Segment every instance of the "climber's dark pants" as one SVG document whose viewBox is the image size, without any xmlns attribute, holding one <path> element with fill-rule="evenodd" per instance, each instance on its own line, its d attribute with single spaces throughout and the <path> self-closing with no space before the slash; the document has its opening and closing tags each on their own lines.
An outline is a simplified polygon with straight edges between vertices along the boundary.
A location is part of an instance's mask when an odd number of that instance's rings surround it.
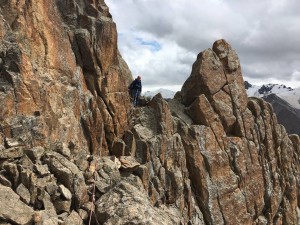
<svg viewBox="0 0 300 225">
<path fill-rule="evenodd" d="M 134 89 L 132 92 L 133 100 L 133 104 L 134 106 L 138 106 L 139 99 L 140 93 L 141 92 L 137 89 Z"/>
</svg>

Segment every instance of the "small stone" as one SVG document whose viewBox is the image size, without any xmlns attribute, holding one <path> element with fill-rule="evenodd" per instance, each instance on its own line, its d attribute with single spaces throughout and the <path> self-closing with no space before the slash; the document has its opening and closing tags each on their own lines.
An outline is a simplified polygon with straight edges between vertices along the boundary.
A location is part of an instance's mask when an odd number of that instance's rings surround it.
<svg viewBox="0 0 300 225">
<path fill-rule="evenodd" d="M 34 162 L 35 162 L 41 159 L 42 155 L 44 154 L 45 150 L 43 147 L 37 146 L 39 147 L 36 147 L 29 149 L 24 150 L 25 154 Z"/>
<path fill-rule="evenodd" d="M 41 223 L 42 219 L 42 216 L 40 212 L 35 212 L 33 215 L 33 221 L 36 225 L 37 224 Z"/>
<path fill-rule="evenodd" d="M 69 189 L 64 186 L 65 185 L 59 185 L 59 190 L 60 192 L 66 200 L 71 200 L 72 198 L 72 194 Z"/>
<path fill-rule="evenodd" d="M 74 179 L 74 196 L 75 202 L 74 200 L 75 206 L 75 208 L 78 209 L 80 208 L 82 204 L 83 204 L 89 200 L 88 189 L 87 184 L 86 186 L 84 178 L 82 174 L 77 174 Z"/>
<path fill-rule="evenodd" d="M 55 208 L 57 213 L 68 212 L 70 212 L 71 202 L 72 201 L 64 201 L 58 200 L 53 203 L 53 204 Z"/>
<path fill-rule="evenodd" d="M 71 188 L 73 184 L 74 180 L 74 176 L 77 174 L 81 174 L 82 173 L 75 164 L 70 161 L 62 155 L 56 152 L 50 152 L 45 155 L 45 161 L 47 164 L 50 170 L 61 183 L 65 186 L 69 188 Z"/>
<path fill-rule="evenodd" d="M 21 158 L 23 155 L 23 148 L 21 147 L 11 147 L 13 148 L 4 149 L 1 151 L 0 152 L 0 159 L 6 159 L 13 158 L 13 159 L 17 158 Z"/>
<path fill-rule="evenodd" d="M 77 212 L 73 210 L 71 214 L 67 217 L 63 224 L 64 225 L 74 225 L 74 224 L 78 225 L 82 225 L 83 223 L 83 221 Z"/>
<path fill-rule="evenodd" d="M 67 145 L 64 143 L 61 149 L 60 148 L 58 152 L 65 156 L 65 157 L 69 158 L 71 156 L 71 152 Z"/>
<path fill-rule="evenodd" d="M 49 175 L 50 173 L 50 172 L 47 165 L 45 165 L 35 164 L 34 167 L 36 171 L 37 171 L 39 175 L 44 176 Z"/>
<path fill-rule="evenodd" d="M 11 138 L 5 138 L 5 141 L 6 143 L 9 148 L 16 147 L 21 145 L 22 144 L 17 141 Z"/>
<path fill-rule="evenodd" d="M 80 209 L 78 211 L 79 216 L 83 219 L 81 220 L 86 220 L 89 216 L 89 214 L 86 210 Z"/>
<path fill-rule="evenodd" d="M 86 211 L 90 212 L 91 208 L 92 208 L 93 204 L 92 202 L 86 202 L 86 203 L 82 205 L 82 209 L 86 210 Z"/>
<path fill-rule="evenodd" d="M 18 187 L 17 186 L 16 192 L 26 204 L 29 204 L 30 202 L 30 193 L 28 189 L 21 183 Z"/>
<path fill-rule="evenodd" d="M 26 168 L 32 170 L 33 170 L 33 167 L 34 165 L 30 158 L 25 154 L 24 154 L 20 161 L 20 166 L 22 166 L 22 168 Z"/>
<path fill-rule="evenodd" d="M 89 163 L 87 159 L 85 154 L 81 154 L 77 156 L 76 157 L 74 160 L 75 163 L 81 171 L 86 171 L 88 169 L 89 165 Z"/>
<path fill-rule="evenodd" d="M 95 184 L 98 191 L 102 193 L 104 193 L 108 191 L 110 186 L 110 184 L 107 184 L 103 178 L 98 180 L 97 180 Z"/>
<path fill-rule="evenodd" d="M 124 171 L 131 172 L 129 171 L 134 171 L 136 169 L 140 166 L 140 163 L 137 162 L 134 158 L 135 157 L 129 156 L 121 156 L 120 159 L 121 164 L 121 168 L 120 169 Z"/>
<path fill-rule="evenodd" d="M 55 194 L 58 188 L 56 184 L 56 180 L 52 175 L 51 178 L 52 179 L 51 182 L 47 183 L 46 188 L 46 190 L 51 196 Z"/>
<path fill-rule="evenodd" d="M 68 217 L 69 213 L 68 212 L 64 212 L 58 215 L 58 217 L 59 219 L 63 221 Z"/>
</svg>

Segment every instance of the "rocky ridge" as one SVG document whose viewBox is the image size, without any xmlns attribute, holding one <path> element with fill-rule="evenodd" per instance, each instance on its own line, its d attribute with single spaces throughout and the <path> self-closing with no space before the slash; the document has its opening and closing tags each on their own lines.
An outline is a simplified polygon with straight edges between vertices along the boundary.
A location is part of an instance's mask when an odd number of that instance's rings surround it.
<svg viewBox="0 0 300 225">
<path fill-rule="evenodd" d="M 117 51 L 117 33 L 107 7 L 103 1 L 68 0 L 36 3 L 25 1 L 5 1 L 1 6 L 0 45 L 1 67 L 0 80 L 1 121 L 0 144 L 0 224 L 89 224 L 145 224 L 195 224 L 199 225 L 228 224 L 262 225 L 299 224 L 299 162 L 300 140 L 297 135 L 288 135 L 283 126 L 279 124 L 270 104 L 258 98 L 248 98 L 245 89 L 238 56 L 225 40 L 216 41 L 211 48 L 198 54 L 190 76 L 174 99 L 166 101 L 160 94 L 153 97 L 147 106 L 133 109 L 130 105 L 126 84 L 132 79 L 129 70 Z"/>
</svg>

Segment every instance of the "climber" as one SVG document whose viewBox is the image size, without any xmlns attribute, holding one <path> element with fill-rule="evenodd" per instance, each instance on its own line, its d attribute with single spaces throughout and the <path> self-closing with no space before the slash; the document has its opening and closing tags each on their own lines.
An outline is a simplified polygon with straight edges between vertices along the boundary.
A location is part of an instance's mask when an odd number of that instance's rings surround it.
<svg viewBox="0 0 300 225">
<path fill-rule="evenodd" d="M 138 106 L 139 97 L 141 93 L 142 89 L 141 76 L 137 76 L 137 78 L 130 84 L 129 89 L 133 99 L 133 103 L 134 107 Z"/>
</svg>

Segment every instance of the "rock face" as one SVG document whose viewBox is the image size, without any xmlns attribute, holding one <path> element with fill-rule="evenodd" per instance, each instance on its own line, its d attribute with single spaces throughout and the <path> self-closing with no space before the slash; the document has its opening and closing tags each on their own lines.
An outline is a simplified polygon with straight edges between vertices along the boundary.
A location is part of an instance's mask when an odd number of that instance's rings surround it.
<svg viewBox="0 0 300 225">
<path fill-rule="evenodd" d="M 182 101 L 187 107 L 187 112 L 194 121 L 193 132 L 189 131 L 193 137 L 187 141 L 183 138 L 189 149 L 187 157 L 188 166 L 191 172 L 190 177 L 195 189 L 198 202 L 207 224 L 298 224 L 298 205 L 297 201 L 299 172 L 298 156 L 299 136 L 288 136 L 283 126 L 278 124 L 276 117 L 270 104 L 265 102 L 261 99 L 247 99 L 243 84 L 239 62 L 236 54 L 229 44 L 222 40 L 214 42 L 213 50 L 207 50 L 200 54 L 194 64 L 192 73 L 185 83 L 182 88 Z M 207 81 L 207 77 L 218 76 L 213 78 L 214 82 Z M 190 86 L 196 83 L 200 84 L 197 86 Z M 193 93 L 197 93 L 198 97 Z"/>
<path fill-rule="evenodd" d="M 0 158 L 0 224 L 7 224 L 161 224 L 226 225 L 267 225 L 300 224 L 299 193 L 299 168 L 300 140 L 297 135 L 288 135 L 283 126 L 279 124 L 270 104 L 258 98 L 247 99 L 238 56 L 225 40 L 216 41 L 211 49 L 201 52 L 193 66 L 192 73 L 174 99 L 166 101 L 159 93 L 144 107 L 131 109 L 126 87 L 132 78 L 128 68 L 118 52 L 116 28 L 107 7 L 103 1 L 78 0 L 52 1 L 0 1 Z"/>
<path fill-rule="evenodd" d="M 58 140 L 75 155 L 80 151 L 109 155 L 110 144 L 125 131 L 128 126 L 128 111 L 130 104 L 127 92 L 127 84 L 132 77 L 128 68 L 118 52 L 116 25 L 112 20 L 107 7 L 103 1 L 70 0 L 64 1 L 43 1 L 36 3 L 25 1 L 1 1 L 0 26 L 0 82 L 1 86 L 0 93 L 0 119 L 3 136 L 0 144 L 10 147 L 21 146 L 29 147 L 50 145 Z"/>
</svg>

